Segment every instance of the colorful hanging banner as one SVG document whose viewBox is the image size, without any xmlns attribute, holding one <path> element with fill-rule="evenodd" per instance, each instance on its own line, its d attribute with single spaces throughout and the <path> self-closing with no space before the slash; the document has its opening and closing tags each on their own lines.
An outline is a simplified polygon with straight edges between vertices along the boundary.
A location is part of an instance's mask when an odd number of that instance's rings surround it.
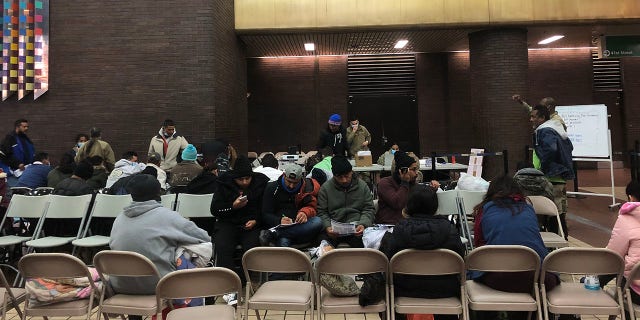
<svg viewBox="0 0 640 320">
<path fill-rule="evenodd" d="M 48 70 L 49 52 L 49 0 L 35 0 L 35 47 L 34 54 L 35 62 L 34 66 L 35 70 L 34 83 L 35 81 L 34 94 L 34 101 L 48 90 L 49 76 Z"/>
<path fill-rule="evenodd" d="M 34 90 L 34 4 L 34 0 L 19 0 L 19 43 L 18 78 L 18 99 L 20 100 Z"/>
<path fill-rule="evenodd" d="M 19 25 L 18 20 L 19 4 L 18 0 L 5 0 L 2 2 L 3 6 L 2 10 L 3 16 L 3 45 L 2 56 L 3 60 L 2 69 L 2 100 L 5 100 L 18 90 L 18 34 L 19 32 L 18 27 Z"/>
</svg>

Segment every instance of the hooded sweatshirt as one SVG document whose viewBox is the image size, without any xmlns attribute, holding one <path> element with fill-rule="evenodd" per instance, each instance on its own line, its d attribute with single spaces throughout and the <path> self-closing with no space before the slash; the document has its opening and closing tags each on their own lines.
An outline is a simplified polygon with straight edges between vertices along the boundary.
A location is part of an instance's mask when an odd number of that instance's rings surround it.
<svg viewBox="0 0 640 320">
<path fill-rule="evenodd" d="M 606 248 L 610 249 L 616 252 L 624 258 L 625 264 L 624 276 L 627 278 L 631 270 L 640 260 L 640 202 L 628 202 L 622 205 L 619 211 L 619 215 L 613 228 L 610 240 Z M 640 280 L 634 280 L 630 287 L 637 293 L 640 294 Z"/>
<path fill-rule="evenodd" d="M 138 173 L 145 169 L 146 164 L 142 163 L 134 162 L 124 159 L 119 159 L 115 164 L 114 170 L 110 174 L 107 180 L 106 187 L 109 188 L 117 181 L 122 178 Z"/>
<path fill-rule="evenodd" d="M 567 133 L 561 123 L 555 120 L 548 120 L 540 125 L 535 129 L 533 145 L 534 145 L 534 166 L 541 171 L 548 177 L 558 177 L 568 181 L 574 178 L 572 158 L 573 145 L 568 137 Z M 539 162 L 535 160 L 539 158 Z"/>
<path fill-rule="evenodd" d="M 150 200 L 142 202 L 133 202 L 128 206 L 124 208 L 123 214 L 118 215 L 114 222 L 110 236 L 110 248 L 114 250 L 133 251 L 141 254 L 150 259 L 157 268 L 161 277 L 172 271 L 176 270 L 175 258 L 177 249 L 182 246 L 212 241 L 206 231 L 199 228 L 192 222 L 184 218 L 177 213 L 162 206 L 158 201 Z M 134 294 L 154 294 L 158 279 L 119 277 L 112 277 L 111 283 L 116 292 Z"/>
</svg>

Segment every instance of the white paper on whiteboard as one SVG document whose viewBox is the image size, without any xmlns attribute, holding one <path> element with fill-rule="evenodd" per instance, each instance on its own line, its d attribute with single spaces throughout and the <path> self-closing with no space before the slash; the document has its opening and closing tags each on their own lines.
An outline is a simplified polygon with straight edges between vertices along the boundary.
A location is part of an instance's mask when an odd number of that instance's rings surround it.
<svg viewBox="0 0 640 320">
<path fill-rule="evenodd" d="M 608 126 L 607 106 L 603 104 L 597 105 L 585 105 L 563 106 L 557 106 L 556 110 L 563 119 L 567 127 L 567 133 L 573 145 L 574 149 L 572 154 L 574 158 L 581 157 L 609 157 Z"/>
</svg>

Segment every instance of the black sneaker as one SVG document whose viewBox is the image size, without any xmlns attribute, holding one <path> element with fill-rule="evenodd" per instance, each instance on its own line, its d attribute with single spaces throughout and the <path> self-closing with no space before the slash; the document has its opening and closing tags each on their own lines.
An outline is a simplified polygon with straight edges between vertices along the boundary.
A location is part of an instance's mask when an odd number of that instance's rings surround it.
<svg viewBox="0 0 640 320">
<path fill-rule="evenodd" d="M 271 246 L 275 239 L 275 233 L 269 230 L 261 230 L 259 235 L 259 239 L 261 246 Z"/>
</svg>

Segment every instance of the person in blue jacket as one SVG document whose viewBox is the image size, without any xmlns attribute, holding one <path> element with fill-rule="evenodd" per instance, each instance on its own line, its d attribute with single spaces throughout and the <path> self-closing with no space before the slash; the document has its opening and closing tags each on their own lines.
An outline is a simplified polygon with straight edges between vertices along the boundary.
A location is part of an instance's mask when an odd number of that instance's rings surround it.
<svg viewBox="0 0 640 320">
<path fill-rule="evenodd" d="M 17 170 L 23 171 L 27 165 L 32 163 L 35 155 L 35 146 L 26 134 L 29 128 L 28 120 L 24 119 L 17 119 L 14 124 L 14 130 L 7 134 L 0 146 L 0 166 L 8 176 L 7 184 L 8 183 L 10 187 L 16 186 L 17 182 L 17 177 L 13 174 Z"/>
</svg>

